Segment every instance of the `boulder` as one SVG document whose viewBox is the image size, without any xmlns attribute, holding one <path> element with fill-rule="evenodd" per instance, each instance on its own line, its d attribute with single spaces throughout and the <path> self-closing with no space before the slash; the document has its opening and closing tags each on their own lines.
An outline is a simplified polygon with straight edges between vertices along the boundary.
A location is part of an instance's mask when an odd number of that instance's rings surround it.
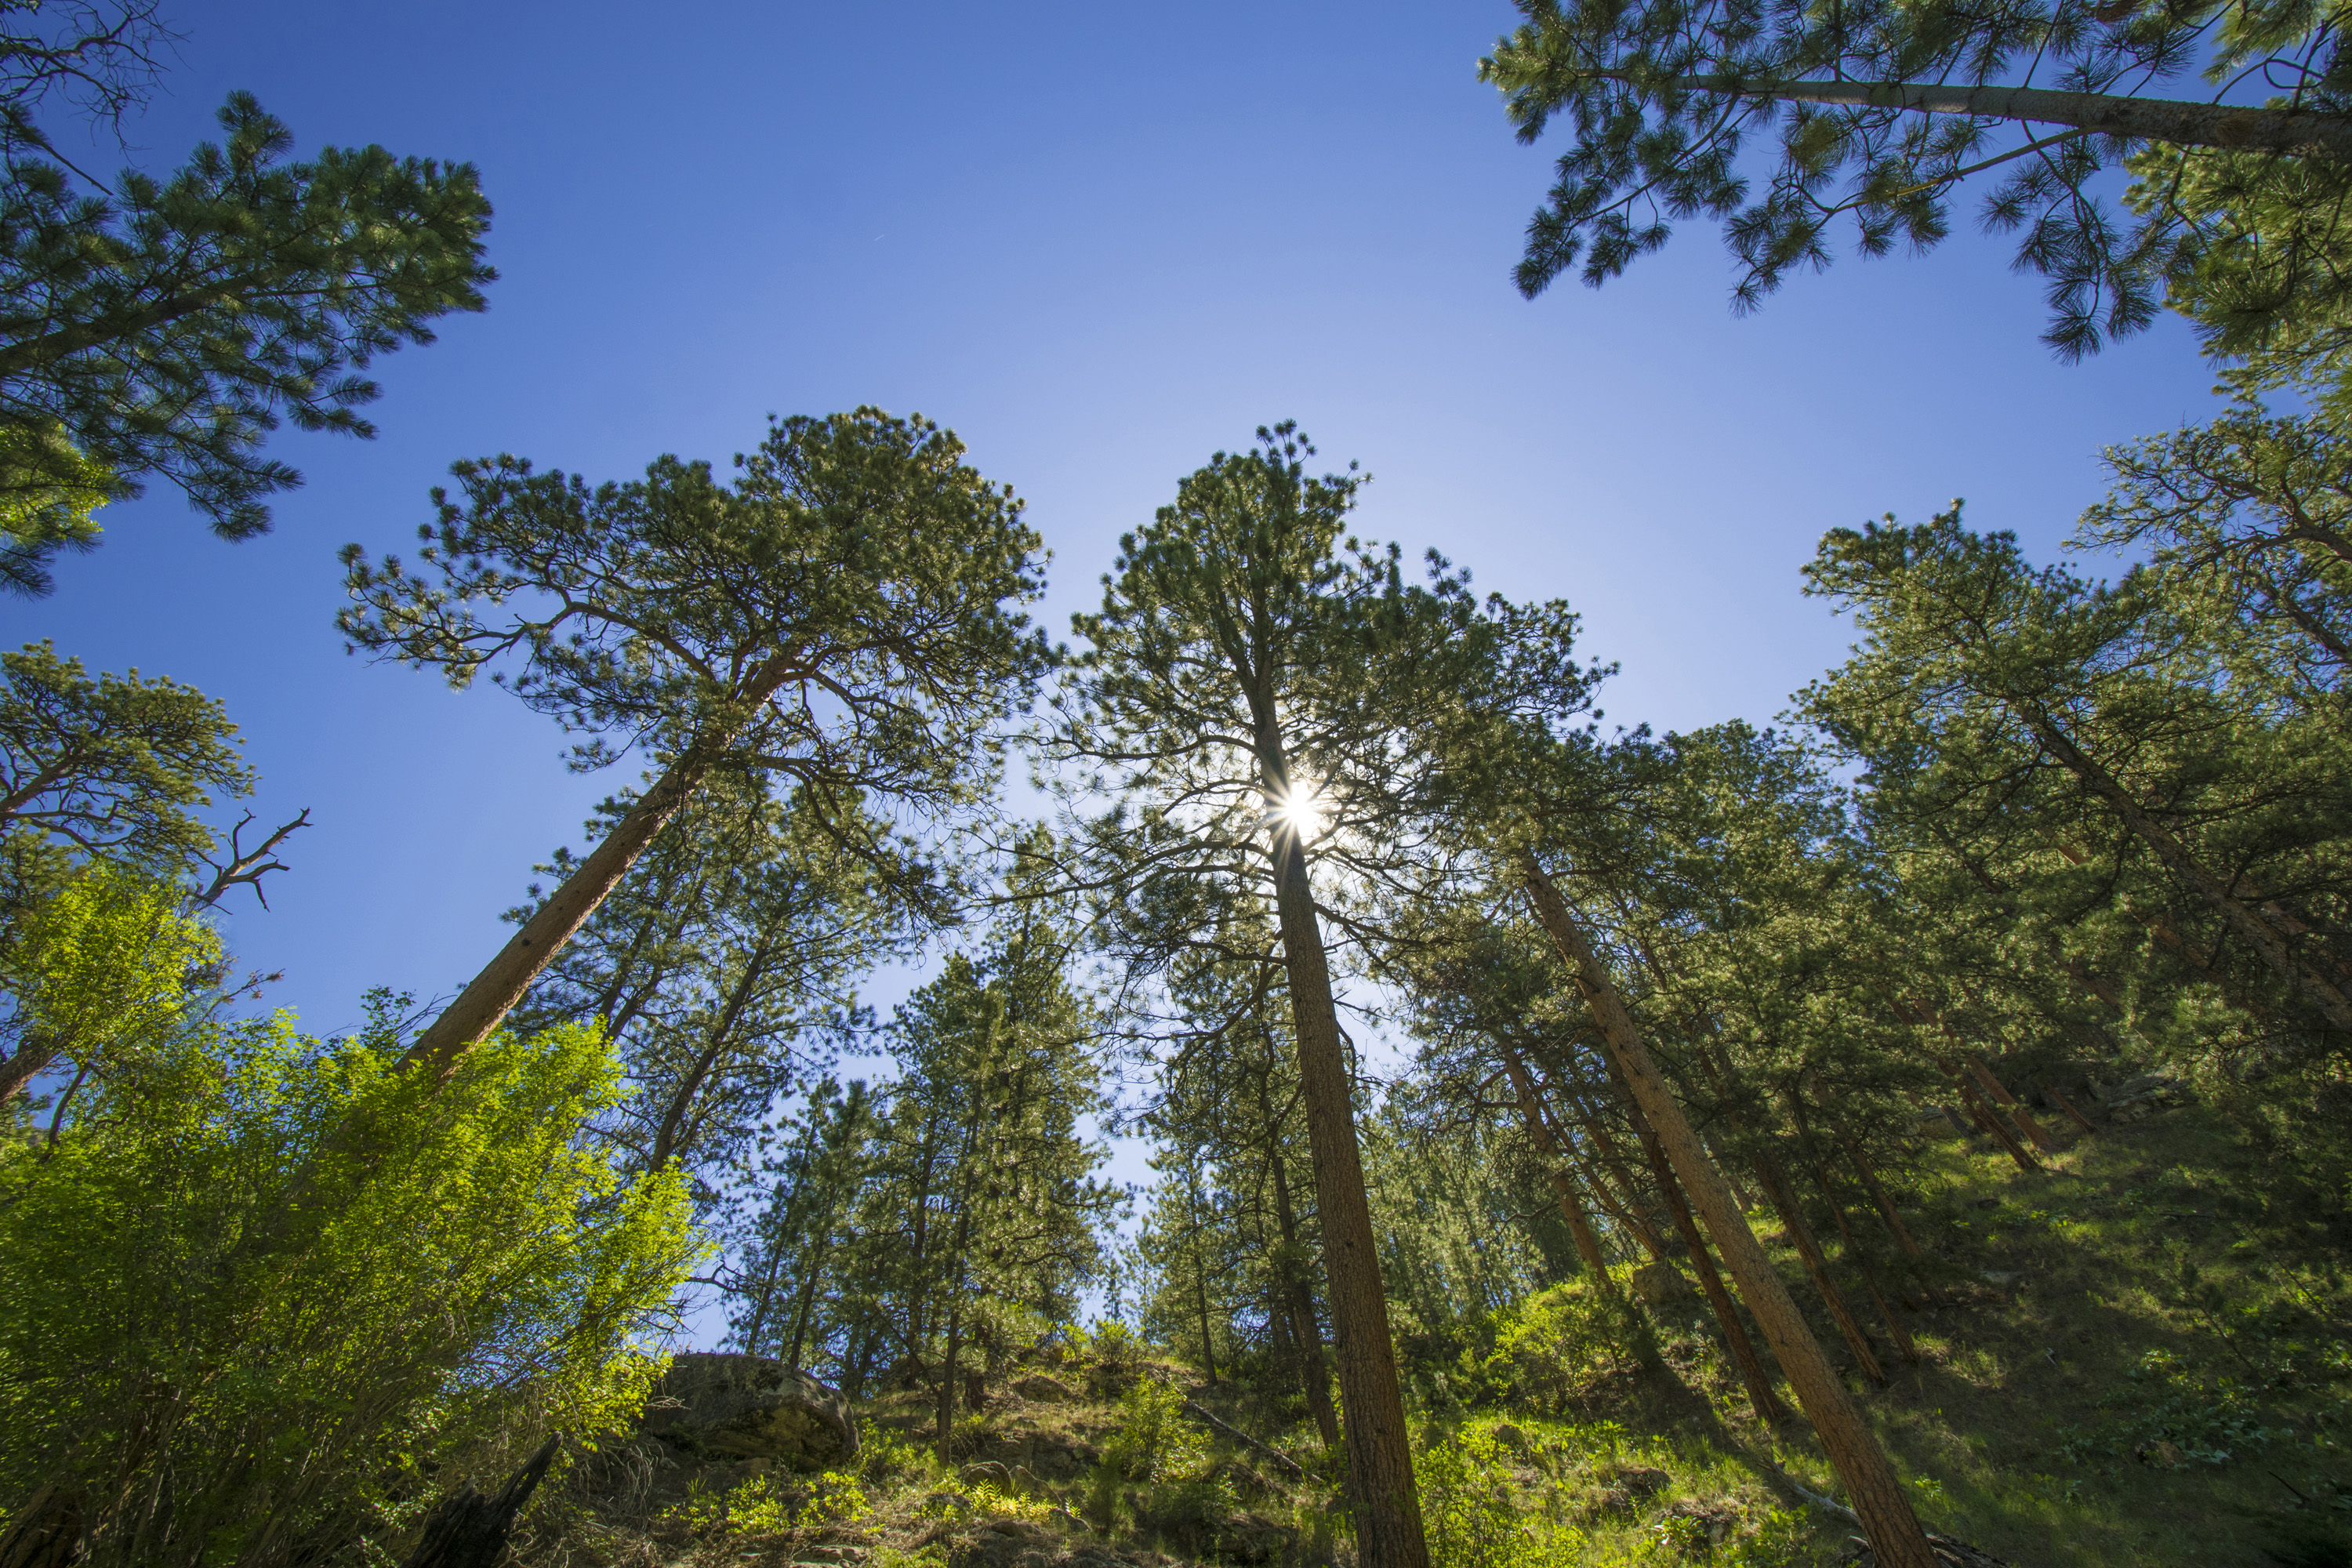
<svg viewBox="0 0 2352 1568">
<path fill-rule="evenodd" d="M 751 1355 L 694 1352 L 677 1355 L 650 1397 L 641 1424 L 644 1429 L 688 1450 L 733 1459 L 766 1459 L 803 1471 L 821 1470 L 856 1456 L 858 1440 L 846 1401 L 835 1391 L 775 1359 Z"/>
<path fill-rule="evenodd" d="M 2137 1076 L 2112 1088 L 2095 1085 L 2111 1121 L 2126 1123 L 2142 1120 L 2167 1107 L 2185 1100 L 2189 1095 L 2183 1084 L 2164 1074 L 2149 1073 Z"/>
<path fill-rule="evenodd" d="M 1017 1380 L 1011 1385 L 1013 1392 L 1024 1399 L 1037 1403 L 1058 1404 L 1070 1402 L 1076 1396 L 1073 1391 L 1055 1377 L 1042 1373 L 1036 1373 Z"/>
<path fill-rule="evenodd" d="M 1645 1303 L 1654 1306 L 1664 1304 L 1691 1294 L 1694 1289 L 1670 1261 L 1659 1260 L 1634 1269 L 1630 1276 L 1631 1286 L 1637 1297 Z"/>
</svg>

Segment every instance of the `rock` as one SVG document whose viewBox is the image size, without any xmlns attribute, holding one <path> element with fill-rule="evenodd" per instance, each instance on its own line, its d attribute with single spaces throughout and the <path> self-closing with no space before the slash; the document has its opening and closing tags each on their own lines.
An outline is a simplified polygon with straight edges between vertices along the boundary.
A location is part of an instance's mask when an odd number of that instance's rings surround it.
<svg viewBox="0 0 2352 1568">
<path fill-rule="evenodd" d="M 1013 1488 L 1013 1473 L 1005 1464 L 996 1461 L 982 1461 L 965 1466 L 959 1473 L 959 1479 L 967 1484 L 986 1483 L 1001 1493 L 1010 1493 Z"/>
<path fill-rule="evenodd" d="M 1013 1391 L 1022 1398 L 1036 1403 L 1060 1404 L 1072 1402 L 1076 1397 L 1075 1392 L 1054 1377 L 1041 1373 L 1019 1379 L 1011 1384 Z"/>
<path fill-rule="evenodd" d="M 677 1355 L 650 1397 L 641 1423 L 644 1429 L 691 1451 L 729 1458 L 773 1460 L 801 1472 L 821 1470 L 856 1455 L 858 1442 L 846 1403 L 837 1392 L 770 1357 L 695 1352 Z"/>
<path fill-rule="evenodd" d="M 1524 1450 L 1528 1443 L 1522 1428 L 1507 1422 L 1498 1424 L 1492 1428 L 1492 1435 L 1498 1443 L 1512 1448 Z"/>
<path fill-rule="evenodd" d="M 1665 1489 L 1672 1482 L 1667 1472 L 1654 1468 L 1618 1466 L 1611 1472 L 1611 1479 L 1635 1500 L 1644 1500 Z"/>
<path fill-rule="evenodd" d="M 1693 1293 L 1693 1289 L 1670 1261 L 1659 1260 L 1634 1269 L 1629 1279 L 1634 1293 L 1645 1303 L 1653 1306 L 1664 1304 Z"/>
<path fill-rule="evenodd" d="M 2142 1445 L 2135 1450 L 2135 1457 L 2154 1468 L 2168 1469 L 2178 1468 L 2187 1462 L 2187 1457 L 2178 1446 L 2168 1441 L 2158 1441 Z"/>
<path fill-rule="evenodd" d="M 2017 1271 L 2009 1271 L 1984 1270 L 1979 1277 L 1997 1289 L 2007 1289 L 2022 1276 Z"/>
<path fill-rule="evenodd" d="M 1916 1126 L 1916 1135 L 1941 1140 L 1961 1136 L 1969 1130 L 1961 1119 L 1946 1109 L 1939 1107 L 1922 1113 Z"/>
</svg>

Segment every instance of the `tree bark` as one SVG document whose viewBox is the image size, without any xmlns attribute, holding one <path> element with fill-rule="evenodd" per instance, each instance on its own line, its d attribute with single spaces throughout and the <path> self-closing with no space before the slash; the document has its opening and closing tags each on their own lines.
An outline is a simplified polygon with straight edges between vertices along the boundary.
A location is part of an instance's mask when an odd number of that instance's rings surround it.
<svg viewBox="0 0 2352 1568">
<path fill-rule="evenodd" d="M 1562 1213 L 1582 1260 L 1602 1290 L 1614 1292 L 1614 1282 L 1565 1165 L 1564 1158 L 1537 1105 L 1535 1088 L 1515 1052 L 1507 1044 L 1497 1043 L 1516 1093 L 1528 1135 L 1544 1159 Z"/>
<path fill-rule="evenodd" d="M 793 671 L 792 655 L 781 652 L 761 665 L 723 713 L 700 731 L 589 856 L 404 1053 L 400 1067 L 422 1067 L 444 1077 L 515 1007 L 553 958 L 608 897 L 658 832 L 684 805 L 751 714 L 781 688 Z"/>
<path fill-rule="evenodd" d="M 1532 852 L 1521 852 L 1516 864 L 1536 914 L 1559 951 L 1597 1023 L 1631 1099 L 1641 1107 L 1683 1186 L 1700 1213 L 1847 1490 L 1870 1544 L 1883 1568 L 1937 1568 L 1936 1558 L 1892 1467 L 1748 1226 L 1727 1184 L 1708 1157 L 1658 1069 L 1607 971 Z"/>
<path fill-rule="evenodd" d="M 1850 1152 L 1854 1166 L 1885 1225 L 1906 1257 L 1916 1258 L 1924 1255 L 1924 1250 L 1905 1225 L 1895 1205 L 1858 1142 L 1850 1142 Z"/>
<path fill-rule="evenodd" d="M 2159 859 L 2204 898 L 2275 973 L 2310 1001 L 2335 1029 L 2352 1031 L 2352 997 L 2294 954 L 2285 934 L 2234 894 L 2230 885 L 2206 868 L 2148 813 L 2120 782 L 2081 750 L 2046 715 L 2029 705 L 2021 705 L 2037 738 L 2137 836 Z"/>
<path fill-rule="evenodd" d="M 1864 1375 L 1874 1384 L 1884 1387 L 1889 1379 L 1828 1269 L 1826 1259 L 1783 1173 L 1775 1163 L 1759 1154 L 1752 1160 L 1759 1180 L 1805 1266 L 1832 1321 Z"/>
<path fill-rule="evenodd" d="M 1759 100 L 1862 108 L 1875 108 L 2063 126 L 2096 134 L 2245 152 L 2271 152 L 2340 163 L 2352 162 L 2352 116 L 2035 88 L 1881 81 L 1759 79 L 1718 75 L 1675 78 L 1675 86 L 1686 91 L 1722 93 Z M 1615 80 L 1631 80 L 1626 72 L 1593 71 L 1594 76 Z"/>
<path fill-rule="evenodd" d="M 1981 1058 L 1973 1056 L 1965 1059 L 1965 1065 L 1993 1100 L 2005 1107 L 2042 1153 L 2054 1156 L 2061 1152 L 2055 1141 L 2039 1123 L 2021 1102 L 2004 1087 Z"/>
<path fill-rule="evenodd" d="M 1270 1144 L 1270 1164 L 1276 1191 L 1277 1221 L 1286 1251 L 1282 1285 L 1299 1352 L 1299 1365 L 1303 1389 L 1325 1447 L 1337 1452 L 1340 1444 L 1340 1431 L 1329 1388 L 1329 1373 L 1319 1324 L 1308 1287 L 1290 1262 L 1300 1254 L 1285 1163 L 1277 1148 Z M 1269 1128 L 1269 1138 L 1278 1137 L 1278 1129 Z"/>
<path fill-rule="evenodd" d="M 1703 1293 L 1720 1328 L 1755 1415 L 1769 1427 L 1778 1427 L 1790 1415 L 1773 1385 L 1772 1379 L 1739 1317 L 1736 1304 L 1723 1282 L 1657 1136 L 1635 1106 L 1632 1108 L 1638 1135 L 1670 1216 L 1685 1245 Z"/>
<path fill-rule="evenodd" d="M 2031 1173 L 2039 1173 L 2042 1167 L 2020 1142 L 1968 1079 L 1955 1072 L 1950 1078 L 1969 1110 L 1977 1118 L 1980 1125 L 2000 1143 L 2021 1171 Z"/>
<path fill-rule="evenodd" d="M 1890 1303 L 1867 1255 L 1857 1237 L 1825 1167 L 1816 1163 L 1813 1173 L 1836 1224 L 1847 1254 L 1861 1275 L 1892 1341 L 1907 1363 L 1916 1366 L 1922 1361 L 1914 1340 Z"/>
<path fill-rule="evenodd" d="M 1359 1560 L 1364 1568 L 1427 1568 L 1428 1561 L 1381 1272 L 1353 1118 L 1351 1084 L 1302 843 L 1295 829 L 1278 830 L 1272 843 L 1276 891 L 1324 1245 L 1344 1422 L 1343 1441 Z M 1269 778 L 1269 791 L 1278 798 L 1287 778 Z"/>
</svg>

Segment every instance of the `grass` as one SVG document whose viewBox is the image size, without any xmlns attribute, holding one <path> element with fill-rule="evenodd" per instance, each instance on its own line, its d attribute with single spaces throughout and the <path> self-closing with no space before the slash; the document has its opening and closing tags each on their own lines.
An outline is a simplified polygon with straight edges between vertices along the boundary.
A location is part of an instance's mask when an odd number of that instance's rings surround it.
<svg viewBox="0 0 2352 1568">
<path fill-rule="evenodd" d="M 1910 1283 L 1934 1286 L 1945 1303 L 1906 1317 L 1923 1359 L 1906 1366 L 1873 1328 L 1892 1382 L 1881 1391 L 1847 1377 L 1930 1527 L 2024 1568 L 2323 1568 L 2352 1563 L 2352 1291 L 2340 1236 L 2275 1197 L 2264 1170 L 2213 1117 L 2187 1107 L 2078 1139 L 2034 1175 L 1988 1145 L 1948 1142 L 1923 1151 L 1907 1188 L 1908 1222 L 1935 1258 Z M 1074 1359 L 1037 1352 L 1006 1379 L 1048 1372 L 1073 1397 L 1027 1400 L 1000 1384 L 985 1411 L 961 1423 L 953 1468 L 932 1453 L 929 1392 L 893 1392 L 859 1407 L 867 1436 L 854 1501 L 839 1489 L 828 1510 L 737 1467 L 682 1464 L 653 1445 L 621 1499 L 591 1501 L 569 1549 L 533 1561 L 657 1565 L 831 1563 L 867 1568 L 1102 1568 L 1181 1560 L 1318 1568 L 1348 1561 L 1334 1458 L 1322 1450 L 1297 1394 L 1219 1383 L 1119 1342 Z M 1621 1356 L 1570 1403 L 1538 1412 L 1496 1402 L 1466 1369 L 1421 1369 L 1412 1415 L 1433 1568 L 1655 1568 L 1693 1562 L 1729 1568 L 1824 1568 L 1847 1559 L 1853 1523 L 1798 1499 L 1787 1482 L 1833 1496 L 1837 1484 L 1801 1421 L 1769 1434 L 1755 1424 L 1702 1308 L 1688 1300 L 1657 1313 L 1653 1369 Z M 1304 1466 L 1304 1478 L 1186 1423 L 1170 1384 Z M 1818 1308 L 1796 1257 L 1755 1217 L 1800 1301 Z M 1816 1330 L 1837 1361 L 1845 1351 L 1818 1310 Z M 737 1529 L 712 1500 L 739 1497 Z"/>
</svg>

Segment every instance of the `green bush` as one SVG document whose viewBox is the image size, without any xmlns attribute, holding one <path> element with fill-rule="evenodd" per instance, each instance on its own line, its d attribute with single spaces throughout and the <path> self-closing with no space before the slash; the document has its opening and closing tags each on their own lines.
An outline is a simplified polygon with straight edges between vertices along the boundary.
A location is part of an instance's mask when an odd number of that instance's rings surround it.
<svg viewBox="0 0 2352 1568">
<path fill-rule="evenodd" d="M 1127 1478 L 1150 1481 L 1174 1479 L 1200 1472 L 1210 1458 L 1208 1444 L 1182 1415 L 1183 1397 L 1176 1389 L 1147 1377 L 1135 1383 L 1118 1401 L 1117 1432 L 1104 1450 L 1104 1464 Z"/>
<path fill-rule="evenodd" d="M 1639 1366 L 1655 1355 L 1648 1321 L 1622 1292 L 1603 1290 L 1580 1277 L 1523 1300 L 1498 1322 L 1495 1352 L 1486 1364 L 1490 1380 L 1514 1389 L 1520 1399 L 1536 1408 L 1562 1413 L 1605 1378 Z"/>
<path fill-rule="evenodd" d="M 325 1043 L 297 1035 L 287 1017 L 232 1027 L 158 1007 L 143 1037 L 110 1042 L 55 1142 L 0 1147 L 0 1514 L 12 1513 L 48 1485 L 82 1512 L 90 1564 L 268 1564 L 362 1560 L 411 1528 L 439 1493 L 467 1479 L 494 1485 L 518 1451 L 559 1430 L 584 1441 L 621 1426 L 640 1405 L 659 1363 L 632 1345 L 696 1255 L 685 1191 L 673 1173 L 624 1183 L 579 1130 L 622 1092 L 615 1062 L 593 1031 L 486 1041 L 446 1084 L 396 1069 L 388 1031 Z M 107 919 L 152 918 L 132 900 L 81 921 L 80 950 L 103 949 Z M 63 1011 L 72 966 L 59 963 L 43 1005 Z"/>
</svg>

